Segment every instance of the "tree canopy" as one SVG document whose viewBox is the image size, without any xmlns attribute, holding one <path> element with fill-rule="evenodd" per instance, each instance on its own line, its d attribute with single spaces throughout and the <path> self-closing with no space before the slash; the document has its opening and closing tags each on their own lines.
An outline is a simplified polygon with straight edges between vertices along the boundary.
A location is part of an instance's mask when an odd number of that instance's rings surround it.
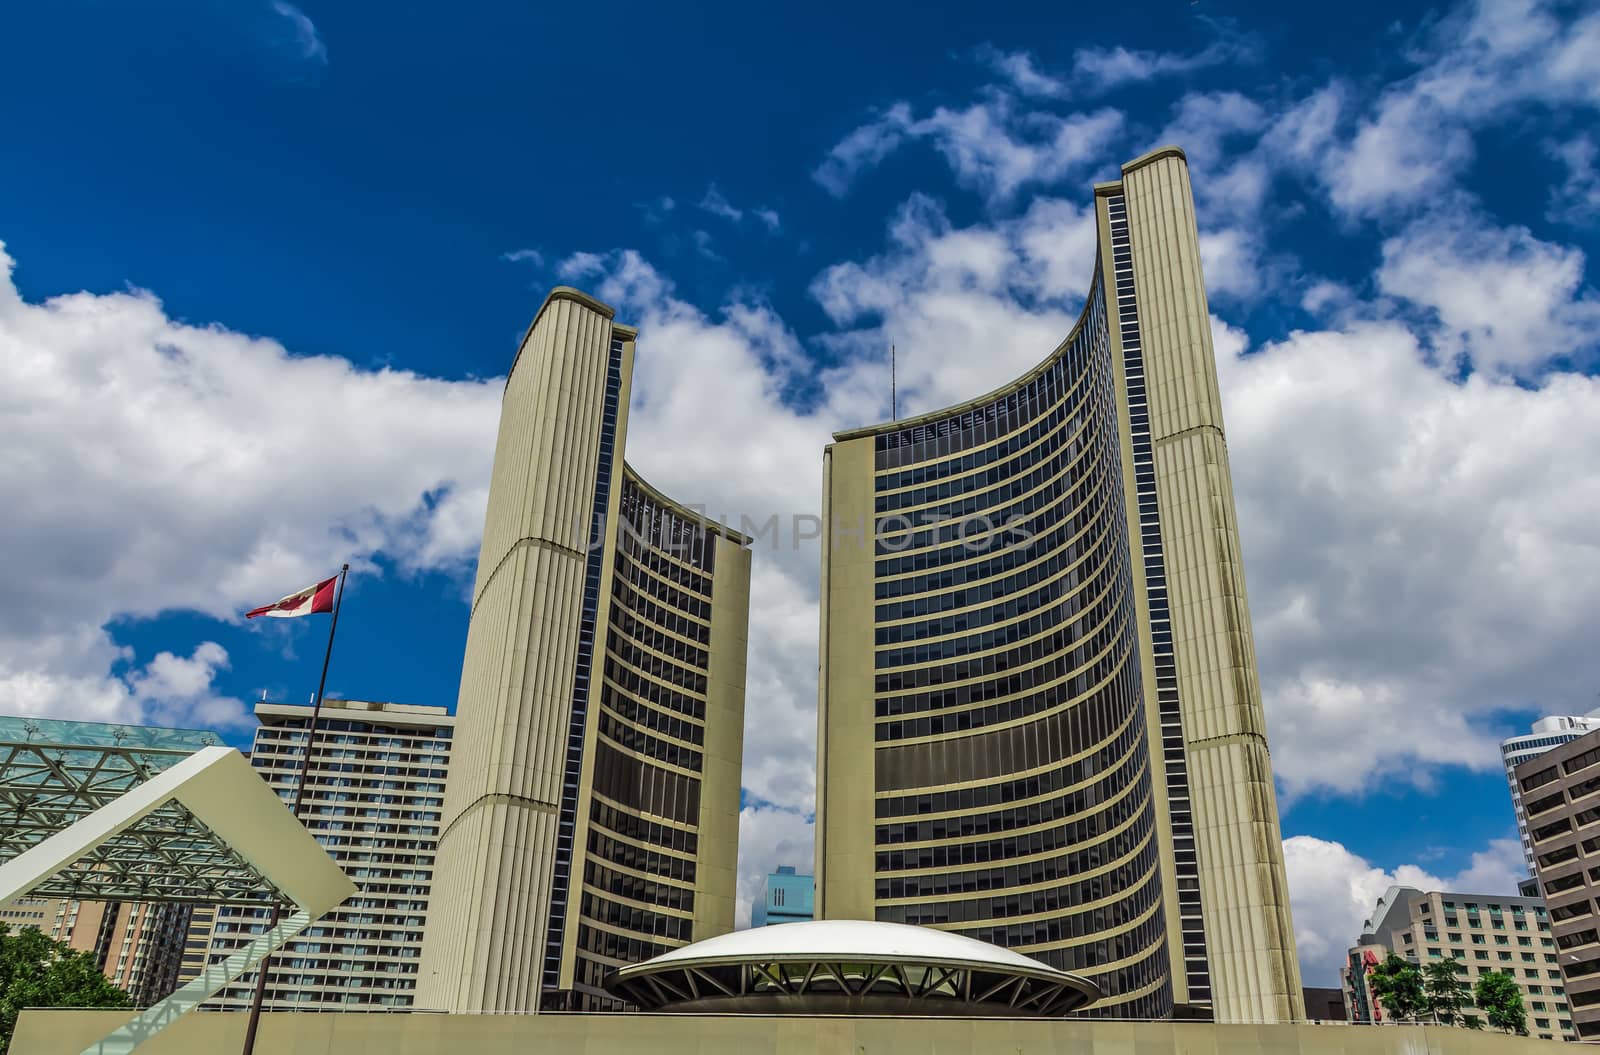
<svg viewBox="0 0 1600 1055">
<path fill-rule="evenodd" d="M 1381 1006 L 1392 1020 L 1415 1019 L 1430 1010 L 1422 972 L 1418 967 L 1391 952 L 1383 962 L 1373 967 L 1369 975 L 1369 985 Z"/>
<path fill-rule="evenodd" d="M 1525 1008 L 1520 988 L 1509 974 L 1498 972 L 1488 972 L 1479 977 L 1475 993 L 1477 1006 L 1485 1011 L 1489 1025 L 1507 1032 L 1527 1035 Z"/>
<path fill-rule="evenodd" d="M 1454 958 L 1431 961 L 1423 970 L 1426 992 L 1427 1009 L 1439 1024 L 1454 1025 L 1460 1017 L 1461 1009 L 1472 1002 L 1472 989 L 1461 976 L 1464 967 Z"/>
<path fill-rule="evenodd" d="M 66 944 L 49 938 L 32 927 L 13 932 L 7 924 L 0 923 L 0 1055 L 8 1050 L 17 1019 L 22 1008 L 35 1007 L 124 1008 L 132 1006 L 128 994 L 111 984 L 90 954 L 72 949 Z"/>
</svg>

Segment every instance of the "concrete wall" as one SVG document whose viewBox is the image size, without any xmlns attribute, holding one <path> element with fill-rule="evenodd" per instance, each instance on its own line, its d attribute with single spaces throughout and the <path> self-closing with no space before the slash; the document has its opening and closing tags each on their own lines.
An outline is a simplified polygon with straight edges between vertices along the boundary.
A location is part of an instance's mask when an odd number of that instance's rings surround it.
<svg viewBox="0 0 1600 1055">
<path fill-rule="evenodd" d="M 493 1015 L 269 1013 L 262 1017 L 256 1055 L 522 1055 L 535 1052 L 580 1052 L 586 1055 L 688 1055 L 809 1055 L 815 1051 L 857 1055 L 966 1055 L 1003 1052 L 1007 1055 L 1268 1055 L 1555 1055 L 1561 1043 L 1439 1027 L 1307 1025 L 1217 1025 L 1194 1023 L 913 1018 L 626 1015 Z M 16 1055 L 77 1055 L 131 1016 L 126 1012 L 28 1011 L 22 1014 L 11 1051 Z M 190 1014 L 139 1048 L 139 1055 L 208 1055 L 239 1050 L 246 1017 L 243 1013 Z"/>
</svg>

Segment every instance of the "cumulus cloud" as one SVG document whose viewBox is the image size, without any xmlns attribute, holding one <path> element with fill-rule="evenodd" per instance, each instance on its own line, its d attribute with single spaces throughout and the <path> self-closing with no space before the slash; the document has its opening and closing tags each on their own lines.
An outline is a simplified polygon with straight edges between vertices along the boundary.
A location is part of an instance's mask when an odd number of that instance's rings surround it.
<svg viewBox="0 0 1600 1055">
<path fill-rule="evenodd" d="M 1464 354 L 1479 370 L 1522 372 L 1556 358 L 1584 359 L 1600 344 L 1600 297 L 1584 285 L 1585 257 L 1582 250 L 1539 240 L 1526 227 L 1500 227 L 1475 214 L 1434 213 L 1412 224 L 1382 245 L 1383 263 L 1376 275 L 1381 290 L 1407 299 L 1431 311 L 1437 318 L 1436 344 L 1445 355 Z"/>
<path fill-rule="evenodd" d="M 1335 143 L 1312 162 L 1334 205 L 1354 217 L 1378 216 L 1424 205 L 1452 183 L 1476 157 L 1474 131 L 1521 113 L 1530 105 L 1591 110 L 1600 104 L 1600 66 L 1592 62 L 1600 43 L 1600 11 L 1591 11 L 1571 20 L 1562 6 L 1541 0 L 1481 0 L 1444 19 L 1414 51 L 1416 72 L 1384 88 L 1371 109 L 1355 117 L 1354 134 Z"/>
<path fill-rule="evenodd" d="M 1600 442 L 1600 379 L 1573 373 L 1552 373 L 1536 384 L 1513 384 L 1479 373 L 1460 379 L 1433 366 L 1418 335 L 1394 320 L 1353 323 L 1341 330 L 1299 333 L 1247 353 L 1243 334 L 1216 322 L 1220 375 L 1257 647 L 1273 743 L 1275 772 L 1291 796 L 1319 787 L 1357 795 L 1379 774 L 1419 780 L 1440 764 L 1492 770 L 1503 708 L 1533 708 L 1565 714 L 1587 699 L 1593 599 L 1600 588 L 1600 544 L 1592 529 L 1592 510 L 1600 507 L 1600 483 L 1588 455 Z M 1348 730 L 1382 726 L 1383 737 L 1351 737 Z"/>
<path fill-rule="evenodd" d="M 12 456 L 0 460 L 0 493 L 14 497 L 0 525 L 0 573 L 9 601 L 0 612 L 0 711 L 120 720 L 224 722 L 231 712 L 210 694 L 211 679 L 228 661 L 220 646 L 205 642 L 186 660 L 166 653 L 129 671 L 133 656 L 105 630 L 110 621 L 188 609 L 225 620 L 349 558 L 361 570 L 380 551 L 407 568 L 462 568 L 477 550 L 499 399 L 498 383 L 433 381 L 402 370 L 360 371 L 344 359 L 295 357 L 274 341 L 172 320 L 149 293 L 68 294 L 37 303 L 25 301 L 12 282 L 12 260 L 0 249 L 0 423 Z"/>
<path fill-rule="evenodd" d="M 1342 843 L 1302 835 L 1285 839 L 1283 845 L 1303 983 L 1314 986 L 1338 986 L 1338 972 L 1348 948 L 1356 942 L 1377 901 L 1390 886 L 1401 885 L 1428 891 L 1510 895 L 1516 893 L 1516 883 L 1524 874 L 1520 843 L 1513 838 L 1493 840 L 1486 848 L 1473 854 L 1469 866 L 1453 876 L 1440 877 L 1415 864 L 1402 864 L 1388 871 L 1349 851 Z"/>
</svg>

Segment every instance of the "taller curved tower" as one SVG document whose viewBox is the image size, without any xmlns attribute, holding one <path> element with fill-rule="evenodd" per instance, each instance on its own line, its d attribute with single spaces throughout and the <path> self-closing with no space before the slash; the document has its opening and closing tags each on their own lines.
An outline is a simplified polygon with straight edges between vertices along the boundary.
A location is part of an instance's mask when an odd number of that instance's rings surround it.
<svg viewBox="0 0 1600 1055">
<path fill-rule="evenodd" d="M 1219 1021 L 1282 1021 L 1304 1017 L 1187 166 L 1182 151 L 1168 147 L 1124 165 L 1121 181 L 1095 186 L 1100 246 L 1085 308 L 1070 336 L 1026 377 L 957 407 L 837 435 L 824 456 L 824 542 L 816 856 L 818 917 L 918 922 L 1007 946 L 1094 980 L 1107 995 L 1091 1013 L 1135 1019 L 1211 1011 Z"/>
<path fill-rule="evenodd" d="M 455 1011 L 603 1010 L 616 1004 L 599 983 L 613 969 L 733 929 L 750 569 L 749 540 L 657 492 L 622 460 L 636 330 L 614 323 L 612 309 L 576 290 L 560 286 L 548 296 L 523 339 L 506 384 L 464 660 L 454 740 L 415 1001 L 416 1008 Z"/>
</svg>

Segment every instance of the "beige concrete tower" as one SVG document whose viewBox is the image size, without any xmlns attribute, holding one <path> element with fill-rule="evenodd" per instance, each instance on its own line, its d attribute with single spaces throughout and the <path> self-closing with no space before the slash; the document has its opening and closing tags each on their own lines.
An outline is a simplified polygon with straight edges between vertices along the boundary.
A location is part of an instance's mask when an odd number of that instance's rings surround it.
<svg viewBox="0 0 1600 1055">
<path fill-rule="evenodd" d="M 1303 1015 L 1275 801 L 1266 745 L 1186 163 L 1180 150 L 1166 148 L 1124 166 L 1122 180 L 1095 187 L 1100 241 L 1084 315 L 1041 366 L 1009 385 L 957 407 L 838 435 L 824 456 L 824 533 L 816 871 L 818 917 L 891 919 L 956 930 L 1094 977 L 1107 995 L 1093 1013 L 1137 1019 L 1208 1007 L 1222 1021 L 1283 1021 Z"/>
<path fill-rule="evenodd" d="M 551 292 L 524 338 L 507 381 L 464 661 L 455 738 L 415 1006 L 456 1011 L 522 1011 L 609 1006 L 598 981 L 607 970 L 732 928 L 749 579 L 748 541 L 650 490 L 622 461 L 636 331 L 613 323 L 613 309 L 565 286 Z"/>
</svg>

